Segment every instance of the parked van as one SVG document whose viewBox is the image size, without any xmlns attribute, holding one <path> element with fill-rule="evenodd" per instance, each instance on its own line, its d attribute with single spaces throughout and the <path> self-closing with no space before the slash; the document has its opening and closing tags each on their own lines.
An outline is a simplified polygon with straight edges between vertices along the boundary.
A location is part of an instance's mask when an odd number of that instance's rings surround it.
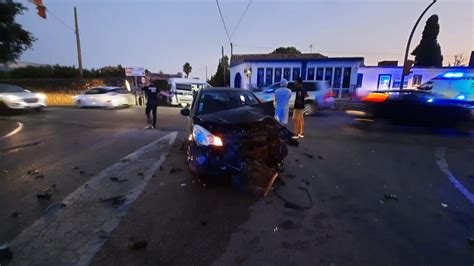
<svg viewBox="0 0 474 266">
<path fill-rule="evenodd" d="M 427 82 L 423 84 L 418 87 L 419 90 L 430 91 L 434 93 L 439 94 L 446 98 L 451 99 L 464 100 L 462 101 L 474 102 L 474 70 L 468 70 L 464 72 L 447 72 L 443 74 L 439 75 Z"/>
<path fill-rule="evenodd" d="M 171 95 L 170 98 L 170 104 L 175 106 L 179 105 L 183 107 L 187 106 L 191 106 L 195 94 L 200 88 L 211 87 L 206 81 L 198 79 L 186 78 L 171 78 L 168 82 L 168 87 Z"/>
</svg>

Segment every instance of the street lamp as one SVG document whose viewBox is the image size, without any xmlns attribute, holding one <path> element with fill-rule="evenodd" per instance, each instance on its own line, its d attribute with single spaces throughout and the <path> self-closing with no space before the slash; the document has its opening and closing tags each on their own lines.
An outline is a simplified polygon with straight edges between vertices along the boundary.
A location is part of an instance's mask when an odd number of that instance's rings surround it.
<svg viewBox="0 0 474 266">
<path fill-rule="evenodd" d="M 421 14 L 417 21 L 416 22 L 412 30 L 407 43 L 405 54 L 403 62 L 403 66 L 401 79 L 400 86 L 400 90 L 403 90 L 403 87 L 405 76 L 406 75 L 410 74 L 408 73 L 410 68 L 408 60 L 408 55 L 412 38 L 417 27 L 422 18 L 425 14 L 437 1 L 438 0 L 433 0 L 426 8 Z"/>
<path fill-rule="evenodd" d="M 253 68 L 249 67 L 245 69 L 244 68 L 244 72 L 246 76 L 247 76 L 249 80 L 248 87 L 249 91 L 251 88 L 251 83 L 252 69 Z"/>
</svg>

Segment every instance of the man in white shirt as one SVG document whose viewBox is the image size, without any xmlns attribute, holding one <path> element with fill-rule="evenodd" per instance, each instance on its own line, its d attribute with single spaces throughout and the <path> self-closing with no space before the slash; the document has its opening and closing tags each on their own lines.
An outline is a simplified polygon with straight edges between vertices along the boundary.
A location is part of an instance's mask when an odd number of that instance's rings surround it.
<svg viewBox="0 0 474 266">
<path fill-rule="evenodd" d="M 287 124 L 288 122 L 289 107 L 289 103 L 291 96 L 291 90 L 287 88 L 288 84 L 288 82 L 286 79 L 282 79 L 280 83 L 280 88 L 276 89 L 275 94 L 275 116 L 276 120 L 280 122 L 282 124 Z"/>
</svg>

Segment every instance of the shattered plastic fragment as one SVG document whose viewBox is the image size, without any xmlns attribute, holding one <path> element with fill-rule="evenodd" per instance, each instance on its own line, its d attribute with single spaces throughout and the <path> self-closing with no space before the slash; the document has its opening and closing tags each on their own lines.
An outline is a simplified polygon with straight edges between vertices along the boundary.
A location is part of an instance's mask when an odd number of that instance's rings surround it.
<svg viewBox="0 0 474 266">
<path fill-rule="evenodd" d="M 399 200 L 398 196 L 397 196 L 393 194 L 389 195 L 391 194 L 384 194 L 384 198 L 387 200 L 394 200 L 399 201 Z"/>
<path fill-rule="evenodd" d="M 309 158 L 312 159 L 314 159 L 315 156 L 305 152 L 305 153 L 302 154 L 305 155 Z"/>
<path fill-rule="evenodd" d="M 183 183 L 179 186 L 183 187 L 186 186 L 186 183 Z"/>
<path fill-rule="evenodd" d="M 131 250 L 136 250 L 146 248 L 148 244 L 148 242 L 144 240 L 139 240 L 141 241 L 138 241 L 131 243 L 128 244 L 128 248 Z"/>
<path fill-rule="evenodd" d="M 34 170 L 29 170 L 27 173 L 30 175 L 35 175 L 39 173 L 40 173 L 40 171 L 36 169 Z"/>
<path fill-rule="evenodd" d="M 2 244 L 4 245 L 0 245 L 0 259 L 11 259 L 13 255 L 13 254 L 10 250 L 7 244 Z"/>
<path fill-rule="evenodd" d="M 441 203 L 441 205 L 443 208 L 447 208 L 449 206 L 447 204 L 443 203 Z"/>
</svg>

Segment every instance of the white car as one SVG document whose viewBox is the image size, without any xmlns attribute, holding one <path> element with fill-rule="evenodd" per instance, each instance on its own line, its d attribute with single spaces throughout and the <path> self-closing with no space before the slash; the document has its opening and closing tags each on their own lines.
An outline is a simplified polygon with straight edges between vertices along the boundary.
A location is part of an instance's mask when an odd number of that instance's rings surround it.
<svg viewBox="0 0 474 266">
<path fill-rule="evenodd" d="M 33 93 L 20 87 L 15 85 L 5 84 L 0 84 L 0 109 L 4 108 L 9 109 L 29 109 L 42 110 L 46 105 L 46 95 L 39 93 Z"/>
<path fill-rule="evenodd" d="M 121 87 L 95 87 L 88 90 L 81 94 L 74 97 L 74 103 L 79 107 L 101 107 L 110 108 L 123 107 L 127 107 L 131 105 L 133 101 L 133 97 L 131 93 L 126 89 Z"/>
<path fill-rule="evenodd" d="M 334 95 L 331 88 L 329 86 L 328 82 L 322 81 L 312 81 L 310 82 L 303 82 L 303 88 L 305 88 L 309 96 L 310 97 L 305 98 L 305 115 L 311 115 L 316 113 L 317 111 L 327 109 L 334 109 L 335 103 Z M 260 92 L 253 93 L 263 102 L 274 101 L 275 97 L 275 90 L 280 87 L 280 83 L 275 83 L 265 88 Z M 290 109 L 294 108 L 294 104 L 296 95 L 295 90 L 295 86 L 294 82 L 289 82 L 288 87 L 292 92 L 289 104 Z"/>
<path fill-rule="evenodd" d="M 466 71 L 462 72 L 447 72 L 443 74 L 439 75 L 427 82 L 419 86 L 417 90 L 429 91 L 438 94 L 442 95 L 444 98 L 460 100 L 474 103 L 474 71 Z"/>
</svg>

